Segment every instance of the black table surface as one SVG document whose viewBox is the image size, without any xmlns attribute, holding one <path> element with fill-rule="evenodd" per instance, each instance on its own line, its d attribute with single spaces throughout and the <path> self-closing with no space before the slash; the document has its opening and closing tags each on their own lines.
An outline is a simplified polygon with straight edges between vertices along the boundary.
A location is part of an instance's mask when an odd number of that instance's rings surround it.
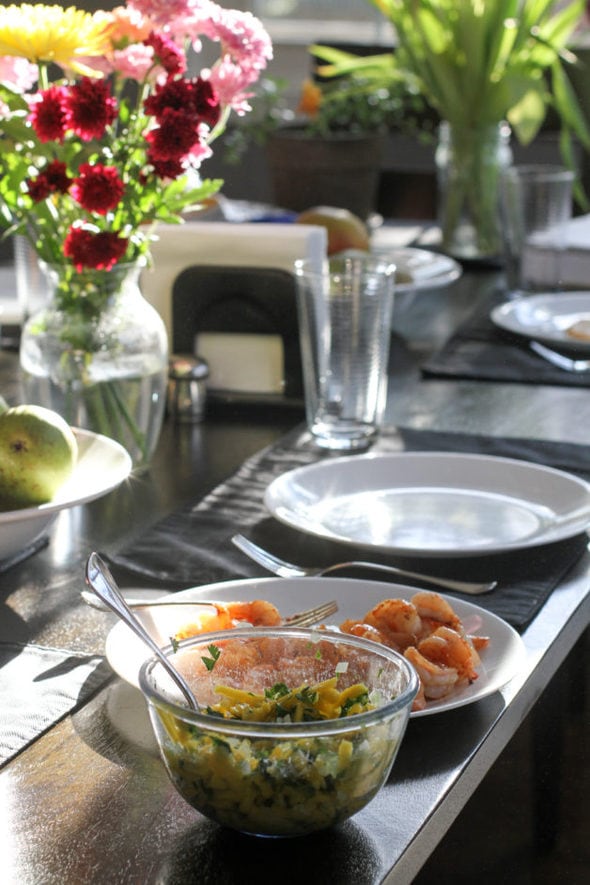
<svg viewBox="0 0 590 885">
<path fill-rule="evenodd" d="M 4 811 L 0 832 L 3 844 L 10 845 L 8 881 L 27 883 L 209 883 L 276 882 L 278 874 L 283 882 L 346 883 L 411 882 L 587 627 L 590 613 L 589 566 L 586 555 L 563 581 L 522 636 L 528 653 L 520 673 L 501 691 L 471 705 L 439 715 L 411 720 L 390 780 L 374 800 L 351 820 L 334 830 L 294 842 L 252 839 L 221 829 L 190 808 L 173 790 L 145 732 L 145 709 L 139 693 L 115 677 L 78 710 L 63 719 L 0 769 Z M 276 440 L 303 420 L 302 411 L 292 408 L 245 407 L 230 403 L 213 405 L 201 425 L 179 425 L 166 421 L 152 467 L 104 498 L 60 514 L 51 531 L 48 546 L 0 576 L 0 640 L 64 649 L 81 654 L 101 654 L 114 617 L 93 611 L 79 600 L 86 558 L 92 549 L 115 554 L 159 519 L 206 494 L 239 467 L 246 458 Z M 422 378 L 419 366 L 470 312 L 477 298 L 500 282 L 497 274 L 475 269 L 447 289 L 420 292 L 403 303 L 394 320 L 387 420 L 388 425 L 590 443 L 590 399 L 582 389 Z M 17 353 L 0 351 L 0 389 L 9 401 L 19 398 Z"/>
</svg>

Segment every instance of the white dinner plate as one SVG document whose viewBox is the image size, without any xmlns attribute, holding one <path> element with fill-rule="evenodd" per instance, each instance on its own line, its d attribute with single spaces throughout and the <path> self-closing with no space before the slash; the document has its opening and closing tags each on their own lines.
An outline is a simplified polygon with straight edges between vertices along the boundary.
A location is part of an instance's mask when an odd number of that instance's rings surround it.
<svg viewBox="0 0 590 885">
<path fill-rule="evenodd" d="M 492 310 L 491 319 L 500 328 L 528 339 L 533 339 L 551 346 L 558 346 L 581 353 L 590 353 L 590 291 L 578 291 L 553 294 L 531 295 L 501 304 Z M 578 323 L 584 324 L 581 328 L 582 338 L 573 334 Z"/>
<path fill-rule="evenodd" d="M 396 294 L 415 291 L 428 288 L 439 288 L 448 285 L 460 277 L 462 273 L 461 265 L 456 261 L 448 256 L 420 248 L 404 247 L 386 247 L 377 245 L 372 247 L 371 251 L 381 256 L 387 256 L 396 266 L 396 275 L 395 290 Z"/>
<path fill-rule="evenodd" d="M 265 578 L 227 581 L 174 593 L 174 599 L 229 601 L 263 599 L 272 602 L 284 617 L 329 600 L 338 601 L 338 612 L 326 620 L 326 624 L 336 625 L 349 618 L 362 618 L 366 612 L 383 599 L 400 597 L 409 598 L 416 592 L 416 588 L 373 581 L 342 578 Z M 497 691 L 518 673 L 525 656 L 524 644 L 516 631 L 503 620 L 476 605 L 462 600 L 446 597 L 462 620 L 468 632 L 488 636 L 490 640 L 489 646 L 481 652 L 481 663 L 477 680 L 442 700 L 428 702 L 425 709 L 411 714 L 414 718 L 441 712 L 472 703 Z M 130 684 L 138 687 L 138 672 L 143 661 L 150 657 L 150 651 L 121 621 L 112 628 L 106 640 L 106 656 L 114 671 Z M 153 608 L 144 619 L 152 636 L 162 646 L 169 644 L 169 637 L 191 620 L 189 615 L 177 607 Z"/>
<path fill-rule="evenodd" d="M 474 454 L 414 452 L 413 453 L 372 454 L 341 457 L 323 461 L 289 471 L 272 481 L 265 491 L 264 503 L 272 515 L 291 527 L 316 536 L 390 554 L 447 557 L 465 557 L 531 547 L 573 536 L 590 526 L 590 485 L 579 478 L 562 471 L 519 460 Z"/>
</svg>

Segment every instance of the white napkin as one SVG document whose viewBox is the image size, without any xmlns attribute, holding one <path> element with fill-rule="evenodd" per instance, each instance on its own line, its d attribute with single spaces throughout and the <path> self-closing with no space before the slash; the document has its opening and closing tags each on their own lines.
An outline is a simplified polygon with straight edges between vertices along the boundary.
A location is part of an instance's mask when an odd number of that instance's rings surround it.
<svg viewBox="0 0 590 885">
<path fill-rule="evenodd" d="M 523 258 L 525 266 L 524 271 L 528 278 L 538 284 L 548 284 L 554 286 L 557 280 L 570 288 L 590 289 L 590 214 L 570 219 L 560 233 L 562 248 L 556 248 L 556 235 L 552 232 L 540 234 L 531 239 L 532 249 L 525 248 Z"/>
<path fill-rule="evenodd" d="M 206 222 L 196 221 L 178 225 L 160 225 L 156 232 L 159 239 L 152 245 L 153 267 L 142 273 L 141 288 L 147 300 L 158 310 L 164 321 L 171 342 L 172 338 L 171 297 L 174 281 L 183 270 L 197 266 L 237 266 L 281 269 L 291 271 L 297 258 L 317 262 L 319 269 L 326 255 L 327 235 L 325 228 L 297 224 L 275 223 L 246 223 Z"/>
</svg>

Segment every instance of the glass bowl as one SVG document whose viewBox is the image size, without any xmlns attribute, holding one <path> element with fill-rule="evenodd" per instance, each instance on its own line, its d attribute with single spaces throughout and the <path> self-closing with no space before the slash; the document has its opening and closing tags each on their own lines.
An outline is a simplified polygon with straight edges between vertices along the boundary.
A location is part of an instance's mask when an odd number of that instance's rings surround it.
<svg viewBox="0 0 590 885">
<path fill-rule="evenodd" d="M 164 650 L 192 687 L 200 706 L 198 713 L 188 708 L 161 665 L 154 659 L 143 663 L 138 680 L 146 698 L 159 749 L 171 781 L 183 798 L 201 813 L 220 824 L 247 834 L 279 837 L 304 835 L 337 824 L 359 811 L 374 797 L 389 775 L 403 737 L 419 681 L 413 668 L 399 653 L 371 641 L 330 630 L 252 627 L 201 635 Z M 251 695 L 312 686 L 336 678 L 335 697 L 355 696 L 357 684 L 366 687 L 371 709 L 339 717 L 305 720 L 318 714 L 303 702 L 309 699 L 308 688 L 296 694 L 301 702 L 279 721 L 256 721 L 232 718 L 206 711 L 222 700 L 218 688 L 223 685 L 227 703 L 245 702 L 246 711 L 251 710 Z M 339 707 L 324 706 L 323 715 L 338 715 Z M 264 716 L 258 706 L 256 716 Z"/>
</svg>

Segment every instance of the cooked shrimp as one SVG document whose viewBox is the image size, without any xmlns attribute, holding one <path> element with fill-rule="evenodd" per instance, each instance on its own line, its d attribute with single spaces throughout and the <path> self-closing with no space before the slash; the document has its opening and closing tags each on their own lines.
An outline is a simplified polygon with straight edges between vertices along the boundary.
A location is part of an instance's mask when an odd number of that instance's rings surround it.
<svg viewBox="0 0 590 885">
<path fill-rule="evenodd" d="M 363 619 L 365 623 L 375 628 L 386 637 L 386 643 L 402 650 L 415 642 L 417 636 L 421 633 L 422 623 L 415 606 L 406 600 L 396 598 L 383 600 L 367 613 Z"/>
<path fill-rule="evenodd" d="M 472 643 L 476 651 L 480 651 L 488 647 L 490 643 L 490 638 L 487 636 L 483 636 L 472 634 L 468 634 L 468 638 Z"/>
<path fill-rule="evenodd" d="M 419 642 L 417 648 L 420 653 L 432 663 L 455 669 L 459 677 L 471 682 L 477 679 L 478 675 L 475 668 L 481 663 L 478 655 L 469 639 L 455 630 L 443 625 L 438 628 L 429 636 Z"/>
<path fill-rule="evenodd" d="M 411 601 L 423 622 L 423 628 L 425 628 L 423 635 L 427 635 L 442 624 L 446 625 L 454 629 L 461 628 L 461 620 L 455 612 L 450 604 L 438 593 L 431 591 L 419 591 L 412 596 Z"/>
<path fill-rule="evenodd" d="M 277 608 L 272 604 L 264 600 L 256 600 L 244 602 L 240 601 L 225 603 L 217 603 L 211 609 L 200 614 L 191 622 L 186 624 L 176 632 L 175 637 L 178 641 L 198 634 L 235 628 L 240 622 L 246 622 L 256 626 L 273 626 L 280 625 L 283 621 Z"/>
<path fill-rule="evenodd" d="M 276 626 L 281 624 L 283 620 L 277 608 L 270 602 L 263 600 L 254 600 L 245 602 L 231 602 L 226 605 L 227 612 L 230 618 L 234 621 L 246 621 L 250 623 L 254 626 Z"/>
<path fill-rule="evenodd" d="M 385 636 L 375 627 L 362 621 L 356 621 L 349 619 L 343 622 L 340 626 L 340 630 L 351 635 L 372 640 L 387 645 Z"/>
<path fill-rule="evenodd" d="M 416 647 L 412 646 L 404 651 L 404 656 L 413 664 L 420 678 L 424 691 L 425 698 L 429 700 L 442 698 L 454 689 L 459 679 L 459 675 L 456 669 L 434 663 L 420 653 Z"/>
</svg>

